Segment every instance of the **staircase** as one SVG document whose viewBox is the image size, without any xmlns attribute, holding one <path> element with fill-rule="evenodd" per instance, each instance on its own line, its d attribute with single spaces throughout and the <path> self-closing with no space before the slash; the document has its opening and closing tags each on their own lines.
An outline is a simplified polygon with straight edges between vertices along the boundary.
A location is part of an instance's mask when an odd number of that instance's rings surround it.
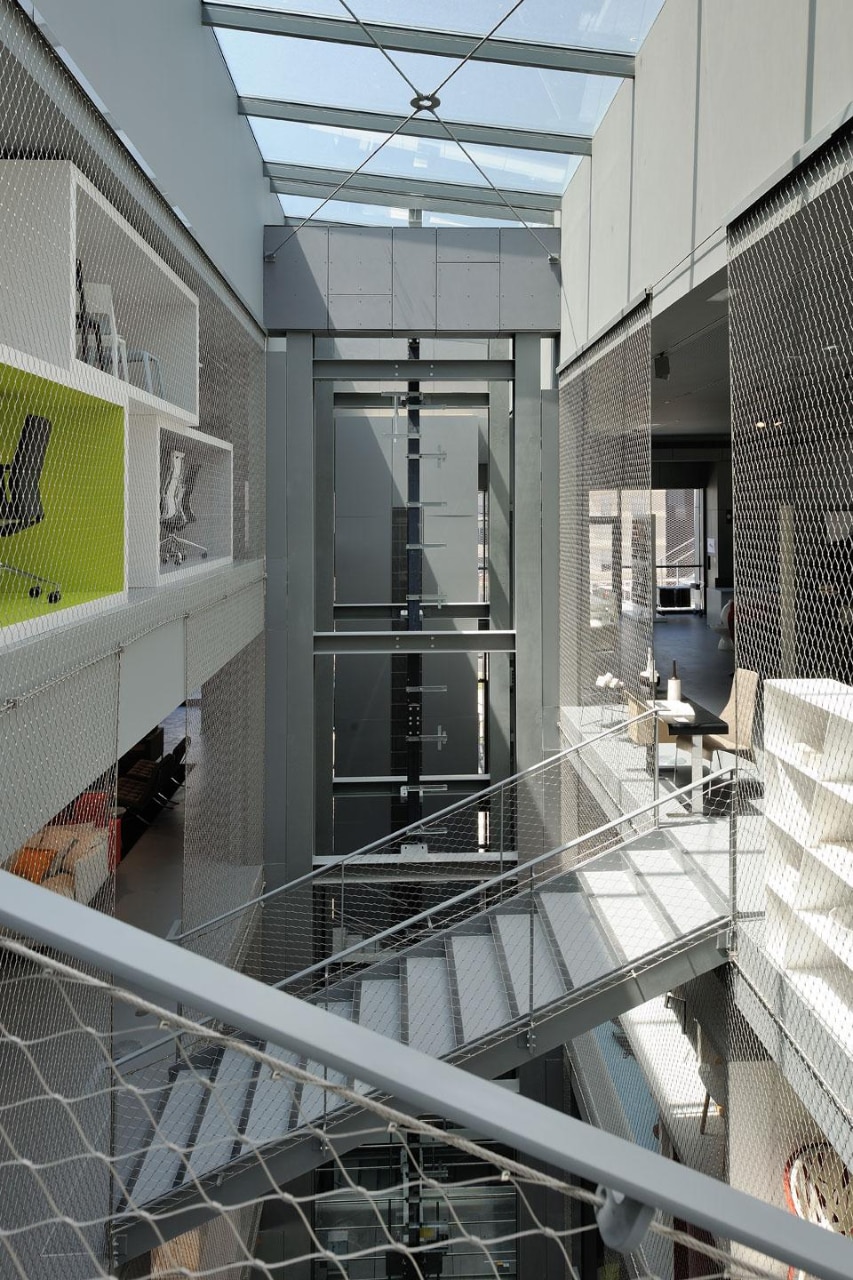
<svg viewBox="0 0 853 1280">
<path fill-rule="evenodd" d="M 726 895 L 707 871 L 708 859 L 689 853 L 670 830 L 655 828 L 564 871 L 551 858 L 540 875 L 524 866 L 514 873 L 505 895 L 444 930 L 423 929 L 418 940 L 331 982 L 311 998 L 341 1019 L 342 1038 L 350 1020 L 491 1079 L 607 1020 L 725 962 L 725 936 L 730 917 Z M 349 1133 L 355 1146 L 359 1141 L 359 1109 L 317 1084 L 296 1082 L 228 1047 L 187 1045 L 184 1060 L 146 1078 L 147 1109 L 118 1123 L 119 1171 L 128 1191 L 116 1206 L 116 1229 L 133 1235 L 138 1210 L 192 1209 L 204 1188 L 219 1202 L 245 1200 L 326 1161 L 329 1154 L 316 1139 L 317 1128 L 335 1129 L 337 1151 Z M 287 1053 L 271 1043 L 251 1044 L 284 1062 L 358 1091 L 359 1083 Z M 175 1230 L 186 1230 L 189 1219 L 179 1212 Z"/>
</svg>

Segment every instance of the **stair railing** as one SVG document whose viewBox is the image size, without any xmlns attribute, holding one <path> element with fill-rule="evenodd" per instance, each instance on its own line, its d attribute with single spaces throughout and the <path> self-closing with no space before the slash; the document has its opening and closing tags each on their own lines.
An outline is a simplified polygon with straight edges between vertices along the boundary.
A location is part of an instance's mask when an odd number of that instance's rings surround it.
<svg viewBox="0 0 853 1280">
<path fill-rule="evenodd" d="M 640 820 L 656 816 L 661 805 L 691 799 L 695 792 L 707 789 L 713 797 L 716 785 L 731 781 L 731 769 L 720 769 L 678 789 L 674 789 L 629 812 L 542 853 L 519 866 L 471 886 L 436 906 L 428 907 L 295 972 L 271 985 L 306 998 L 328 995 L 340 980 L 356 978 L 363 970 L 384 961 L 393 961 L 399 954 L 500 904 L 507 908 L 513 900 L 522 903 L 530 918 L 528 965 L 528 1012 L 533 1011 L 535 978 L 534 931 L 535 894 L 548 883 L 581 871 L 597 856 L 611 850 L 616 851 L 651 828 Z M 728 896 L 722 887 L 708 878 L 701 867 L 701 855 L 723 849 L 711 818 L 730 810 L 730 799 L 721 785 L 718 789 L 719 807 L 712 800 L 712 810 L 703 820 L 709 835 L 705 849 L 693 841 L 690 855 L 685 852 L 685 885 L 704 883 L 711 899 L 717 899 L 719 910 L 709 911 L 708 924 L 728 914 Z M 681 823 L 689 816 L 686 810 L 675 821 Z M 665 830 L 665 825 L 657 823 L 657 829 Z M 723 840 L 727 852 L 728 835 Z"/>
<path fill-rule="evenodd" d="M 237 955 L 250 975 L 274 985 L 289 973 L 302 972 L 320 955 L 330 956 L 356 949 L 365 937 L 380 935 L 383 930 L 423 911 L 432 911 L 439 922 L 449 885 L 471 888 L 505 874 L 513 877 L 517 866 L 559 845 L 563 794 L 567 781 L 593 775 L 612 752 L 614 769 L 618 763 L 618 741 L 639 723 L 656 718 L 651 709 L 614 725 L 521 773 L 500 782 L 342 857 L 332 858 L 310 872 L 173 937 L 171 941 L 236 968 Z M 593 830 L 601 814 L 590 798 L 577 814 L 579 829 Z M 649 796 L 653 795 L 654 782 L 648 778 Z"/>
</svg>

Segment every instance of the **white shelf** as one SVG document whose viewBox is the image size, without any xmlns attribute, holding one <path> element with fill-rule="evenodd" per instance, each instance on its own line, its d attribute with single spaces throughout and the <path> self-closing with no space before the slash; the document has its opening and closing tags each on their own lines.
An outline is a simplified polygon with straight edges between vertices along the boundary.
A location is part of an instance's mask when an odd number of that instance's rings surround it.
<svg viewBox="0 0 853 1280">
<path fill-rule="evenodd" d="M 771 680 L 765 683 L 765 747 L 767 860 L 766 867 L 766 934 L 768 948 L 796 991 L 837 1038 L 845 1034 L 853 1047 L 853 778 L 853 688 L 835 680 Z"/>
</svg>

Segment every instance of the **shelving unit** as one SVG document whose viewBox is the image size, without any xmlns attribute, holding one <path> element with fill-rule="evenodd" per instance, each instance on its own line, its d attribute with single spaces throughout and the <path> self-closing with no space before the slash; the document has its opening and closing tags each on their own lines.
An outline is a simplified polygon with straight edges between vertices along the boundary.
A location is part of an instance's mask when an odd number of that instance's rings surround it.
<svg viewBox="0 0 853 1280">
<path fill-rule="evenodd" d="M 49 601 L 47 591 L 30 592 L 32 579 L 0 570 L 0 627 L 8 637 L 16 627 L 25 635 L 36 619 L 40 630 L 126 599 L 128 589 L 162 586 L 180 571 L 190 574 L 231 560 L 232 446 L 199 430 L 198 299 L 102 194 L 69 160 L 0 160 L 0 364 L 0 462 L 10 462 L 27 415 L 38 414 L 51 420 L 51 438 L 44 462 L 42 490 L 44 514 L 34 527 L 0 540 L 0 561 L 62 584 L 60 598 Z M 187 536 L 207 552 L 161 563 L 161 459 L 170 447 L 193 452 L 194 491 Z"/>
<path fill-rule="evenodd" d="M 765 681 L 765 775 L 767 867 L 767 949 L 797 991 L 835 1035 L 850 1038 L 853 1021 L 853 689 L 837 681 L 826 679 Z"/>
</svg>

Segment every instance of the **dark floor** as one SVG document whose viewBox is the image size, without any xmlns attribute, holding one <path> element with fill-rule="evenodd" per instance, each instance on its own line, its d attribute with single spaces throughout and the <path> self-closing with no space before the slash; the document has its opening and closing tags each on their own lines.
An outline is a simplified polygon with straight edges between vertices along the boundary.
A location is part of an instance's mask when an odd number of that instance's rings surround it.
<svg viewBox="0 0 853 1280">
<path fill-rule="evenodd" d="M 682 693 L 718 715 L 730 697 L 735 654 L 732 650 L 722 651 L 718 648 L 721 633 L 708 627 L 705 618 L 690 614 L 668 614 L 665 618 L 657 617 L 654 630 L 655 663 L 661 677 L 661 689 L 665 692 L 666 679 L 671 674 L 673 658 L 677 661 L 678 673 L 682 681 Z"/>
</svg>

